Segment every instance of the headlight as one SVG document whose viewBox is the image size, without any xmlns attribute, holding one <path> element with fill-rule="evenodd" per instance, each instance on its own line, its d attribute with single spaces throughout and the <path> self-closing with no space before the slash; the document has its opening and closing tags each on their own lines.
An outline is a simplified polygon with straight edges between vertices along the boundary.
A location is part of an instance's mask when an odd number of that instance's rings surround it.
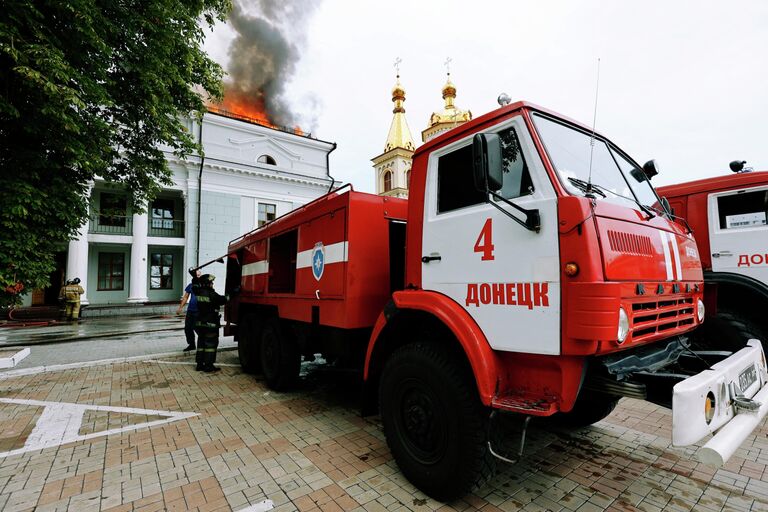
<svg viewBox="0 0 768 512">
<path fill-rule="evenodd" d="M 627 314 L 623 308 L 624 307 L 620 307 L 619 311 L 618 334 L 617 332 L 618 340 L 619 345 L 624 342 L 629 332 L 629 320 Z"/>
<path fill-rule="evenodd" d="M 699 323 L 703 322 L 705 314 L 705 307 L 703 301 L 700 299 L 698 299 L 697 304 L 697 314 Z"/>
</svg>

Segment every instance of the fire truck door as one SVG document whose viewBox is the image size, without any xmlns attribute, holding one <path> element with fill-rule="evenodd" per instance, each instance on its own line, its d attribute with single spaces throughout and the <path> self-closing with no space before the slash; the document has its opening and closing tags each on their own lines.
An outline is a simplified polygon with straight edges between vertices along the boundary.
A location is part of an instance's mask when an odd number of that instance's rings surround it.
<svg viewBox="0 0 768 512">
<path fill-rule="evenodd" d="M 541 232 L 529 231 L 486 202 L 483 194 L 475 190 L 473 185 L 471 136 L 435 152 L 428 163 L 422 245 L 422 288 L 443 293 L 465 308 L 481 328 L 492 347 L 497 350 L 547 354 L 558 354 L 560 350 L 560 292 L 556 196 L 522 118 L 518 117 L 489 131 L 497 132 L 502 140 L 504 166 L 504 184 L 500 194 L 526 209 L 540 209 Z M 500 207 L 515 214 L 514 209 L 498 201 Z"/>
<path fill-rule="evenodd" d="M 751 277 L 763 283 L 768 283 L 768 185 L 755 188 L 730 191 L 708 195 L 708 204 L 710 244 L 713 271 L 737 273 Z"/>
</svg>

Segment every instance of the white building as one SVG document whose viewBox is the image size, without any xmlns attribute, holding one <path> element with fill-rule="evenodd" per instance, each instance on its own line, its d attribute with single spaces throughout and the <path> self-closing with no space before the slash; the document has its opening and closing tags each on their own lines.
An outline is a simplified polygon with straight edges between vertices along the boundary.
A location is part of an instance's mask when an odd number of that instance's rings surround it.
<svg viewBox="0 0 768 512">
<path fill-rule="evenodd" d="M 146 313 L 146 309 L 135 305 L 149 305 L 161 312 L 160 306 L 178 302 L 189 279 L 187 269 L 226 254 L 229 241 L 269 221 L 326 193 L 332 184 L 328 167 L 328 156 L 336 144 L 209 111 L 201 123 L 189 120 L 187 127 L 202 143 L 205 157 L 193 156 L 181 161 L 169 151 L 165 153 L 173 175 L 173 185 L 163 190 L 142 215 L 132 212 L 127 191 L 97 180 L 90 189 L 90 221 L 81 228 L 79 237 L 57 254 L 58 269 L 52 276 L 50 289 L 36 291 L 26 298 L 26 305 L 55 304 L 62 280 L 79 277 L 86 292 L 81 301 L 89 306 L 84 312 L 84 317 L 114 314 Z M 224 285 L 224 265 L 213 263 L 204 272 L 216 275 L 218 290 Z"/>
</svg>

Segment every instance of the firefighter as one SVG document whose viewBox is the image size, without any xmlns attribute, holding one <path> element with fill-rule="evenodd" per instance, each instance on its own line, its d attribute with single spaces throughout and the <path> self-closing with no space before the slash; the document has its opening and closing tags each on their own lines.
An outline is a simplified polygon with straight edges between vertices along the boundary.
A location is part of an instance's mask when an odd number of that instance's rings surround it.
<svg viewBox="0 0 768 512">
<path fill-rule="evenodd" d="M 185 288 L 183 296 L 177 310 L 177 314 L 181 314 L 185 304 L 188 302 L 185 318 L 184 330 L 188 346 L 182 350 L 186 352 L 196 349 L 195 336 L 195 326 L 197 318 L 197 301 L 195 292 L 201 273 L 199 269 L 190 269 L 189 272 L 192 277 L 191 283 Z"/>
<path fill-rule="evenodd" d="M 80 296 L 84 294 L 84 290 L 80 284 L 80 279 L 76 277 L 70 281 L 61 289 L 59 298 L 65 302 L 65 318 L 69 321 L 79 321 L 80 305 Z"/>
<path fill-rule="evenodd" d="M 228 297 L 219 295 L 213 288 L 214 276 L 209 274 L 201 275 L 193 291 L 197 298 L 198 313 L 195 328 L 198 338 L 196 357 L 196 370 L 209 373 L 221 370 L 214 366 L 218 341 L 220 320 L 219 307 L 228 301 Z"/>
</svg>

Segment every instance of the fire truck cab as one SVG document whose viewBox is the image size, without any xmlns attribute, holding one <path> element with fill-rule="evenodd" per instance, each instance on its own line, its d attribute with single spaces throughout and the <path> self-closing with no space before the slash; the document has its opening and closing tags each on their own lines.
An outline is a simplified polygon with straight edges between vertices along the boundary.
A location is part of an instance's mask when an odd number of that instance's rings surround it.
<svg viewBox="0 0 768 512">
<path fill-rule="evenodd" d="M 704 320 L 703 279 L 699 255 L 691 232 L 670 219 L 647 177 L 655 172 L 653 161 L 641 167 L 607 138 L 578 123 L 530 103 L 509 104 L 454 129 L 420 147 L 414 154 L 409 201 L 340 189 L 233 241 L 229 249 L 227 290 L 241 289 L 225 311 L 229 330 L 237 336 L 243 369 L 263 372 L 269 386 L 282 390 L 294 383 L 302 361 L 320 354 L 334 367 L 361 370 L 368 412 L 379 410 L 389 447 L 405 476 L 427 494 L 442 501 L 459 497 L 491 475 L 496 461 L 518 457 L 502 454 L 496 442 L 498 414 L 518 414 L 526 427 L 531 416 L 552 416 L 565 424 L 587 425 L 608 415 L 622 396 L 635 397 L 673 408 L 673 443 L 690 445 L 719 430 L 702 452 L 713 462 L 727 459 L 768 411 L 768 377 L 761 344 L 755 340 L 735 355 L 691 353 L 686 335 Z"/>
</svg>

